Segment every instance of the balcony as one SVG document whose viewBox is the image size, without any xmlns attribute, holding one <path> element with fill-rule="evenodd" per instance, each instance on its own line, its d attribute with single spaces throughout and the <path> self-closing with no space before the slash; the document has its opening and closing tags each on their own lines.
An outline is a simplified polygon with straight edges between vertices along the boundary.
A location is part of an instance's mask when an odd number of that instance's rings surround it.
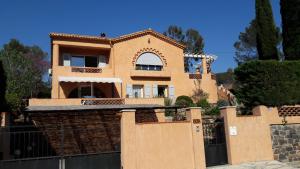
<svg viewBox="0 0 300 169">
<path fill-rule="evenodd" d="M 102 68 L 92 67 L 71 67 L 71 71 L 74 72 L 89 73 L 102 73 Z"/>
<path fill-rule="evenodd" d="M 154 71 L 138 70 L 131 70 L 130 75 L 132 77 L 136 77 L 134 78 L 141 77 L 150 77 L 165 78 L 171 78 L 171 72 L 169 71 L 164 70 L 162 71 Z"/>
<path fill-rule="evenodd" d="M 58 66 L 54 68 L 53 69 L 53 73 L 55 70 L 56 74 L 56 75 L 63 76 L 70 76 L 87 77 L 85 76 L 94 77 L 113 77 L 113 71 L 111 68 L 107 67 L 102 68 L 96 67 L 80 67 L 62 66 Z"/>
<path fill-rule="evenodd" d="M 92 105 L 115 105 L 134 104 L 145 104 L 145 105 L 149 104 L 164 105 L 164 98 L 76 98 L 56 99 L 38 99 L 32 98 L 34 99 L 29 99 L 29 106 L 62 106 L 81 105 L 85 106 Z"/>
</svg>

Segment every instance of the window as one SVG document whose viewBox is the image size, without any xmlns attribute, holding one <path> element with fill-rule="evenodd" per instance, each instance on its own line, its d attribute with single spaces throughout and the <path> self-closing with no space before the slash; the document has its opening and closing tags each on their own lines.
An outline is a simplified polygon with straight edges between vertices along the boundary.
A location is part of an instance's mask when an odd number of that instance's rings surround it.
<svg viewBox="0 0 300 169">
<path fill-rule="evenodd" d="M 133 94 L 132 94 L 134 98 L 143 98 L 143 94 L 144 88 L 143 90 L 143 85 L 133 85 L 132 87 L 133 91 L 132 89 Z"/>
<path fill-rule="evenodd" d="M 164 98 L 168 97 L 168 86 L 158 86 L 157 88 L 158 94 L 157 92 L 158 96 L 159 97 L 163 97 Z"/>
<path fill-rule="evenodd" d="M 71 66 L 81 67 L 85 67 L 85 63 L 84 56 L 72 56 L 71 59 Z"/>
<path fill-rule="evenodd" d="M 160 58 L 160 57 L 155 54 L 150 52 L 147 52 L 140 55 L 136 62 L 136 70 L 140 70 L 157 71 L 161 71 L 163 67 L 163 64 Z"/>
<path fill-rule="evenodd" d="M 85 67 L 98 67 L 98 57 L 90 56 L 85 56 Z"/>
<path fill-rule="evenodd" d="M 105 67 L 106 65 L 107 59 L 106 61 L 106 56 L 84 56 L 76 55 L 64 54 L 63 57 L 63 65 L 66 66 L 83 67 Z"/>
</svg>

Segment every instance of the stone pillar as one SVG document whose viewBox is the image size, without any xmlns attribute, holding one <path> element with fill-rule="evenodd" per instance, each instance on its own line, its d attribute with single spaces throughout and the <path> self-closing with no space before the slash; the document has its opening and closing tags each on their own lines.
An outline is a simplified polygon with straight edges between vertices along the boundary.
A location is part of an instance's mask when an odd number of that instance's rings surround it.
<svg viewBox="0 0 300 169">
<path fill-rule="evenodd" d="M 122 113 L 121 118 L 121 161 L 122 169 L 136 169 L 136 142 L 135 138 L 136 138 L 135 114 L 136 110 L 134 109 L 130 109 L 132 110 L 122 110 L 121 113 Z"/>
<path fill-rule="evenodd" d="M 207 64 L 206 57 L 207 56 L 203 55 L 202 62 L 202 74 L 207 74 L 208 73 L 207 68 Z"/>
<path fill-rule="evenodd" d="M 232 156 L 231 139 L 229 132 L 229 122 L 233 120 L 232 119 L 236 117 L 236 107 L 234 106 L 229 106 L 220 108 L 221 110 L 221 117 L 225 118 L 224 119 L 224 123 L 226 139 L 227 155 L 229 165 L 230 164 L 235 164 L 235 162 Z"/>
<path fill-rule="evenodd" d="M 155 113 L 158 120 L 158 122 L 165 122 L 165 110 L 163 109 L 159 109 L 155 110 Z"/>
<path fill-rule="evenodd" d="M 59 64 L 59 45 L 57 44 L 53 44 L 53 48 L 52 59 L 52 67 L 58 66 Z"/>
<path fill-rule="evenodd" d="M 59 98 L 59 86 L 60 88 L 56 72 L 56 68 L 59 64 L 59 45 L 57 44 L 53 44 L 52 55 L 52 83 L 51 98 Z"/>
<path fill-rule="evenodd" d="M 187 112 L 187 121 L 188 119 L 191 123 L 192 129 L 193 147 L 194 151 L 194 161 L 195 169 L 205 169 L 206 167 L 205 154 L 204 145 L 203 130 L 202 125 L 201 108 L 199 107 L 191 107 L 189 112 Z"/>
</svg>

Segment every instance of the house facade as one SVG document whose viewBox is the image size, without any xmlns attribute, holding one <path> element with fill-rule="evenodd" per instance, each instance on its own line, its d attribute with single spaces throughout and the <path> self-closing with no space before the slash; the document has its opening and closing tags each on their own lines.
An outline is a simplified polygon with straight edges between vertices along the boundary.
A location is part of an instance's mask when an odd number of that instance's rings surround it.
<svg viewBox="0 0 300 169">
<path fill-rule="evenodd" d="M 108 38 L 104 36 L 91 36 L 57 33 L 50 33 L 52 54 L 51 63 L 52 88 L 51 95 L 51 99 L 30 99 L 29 106 L 40 105 L 49 105 L 98 104 L 163 104 L 163 98 L 170 98 L 174 100 L 181 95 L 192 96 L 197 90 L 201 89 L 208 94 L 208 99 L 210 103 L 216 103 L 218 98 L 216 81 L 214 75 L 209 71 L 210 64 L 213 58 L 205 55 L 191 55 L 183 53 L 185 46 L 159 33 L 150 29 L 114 38 Z M 184 61 L 184 57 L 196 57 L 201 59 L 202 63 L 199 67 L 198 72 L 191 74 L 185 72 Z"/>
</svg>

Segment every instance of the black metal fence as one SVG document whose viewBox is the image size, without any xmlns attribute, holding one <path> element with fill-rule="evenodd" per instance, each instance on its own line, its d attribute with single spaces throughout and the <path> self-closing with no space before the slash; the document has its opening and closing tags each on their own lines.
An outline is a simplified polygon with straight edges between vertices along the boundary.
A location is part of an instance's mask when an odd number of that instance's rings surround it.
<svg viewBox="0 0 300 169">
<path fill-rule="evenodd" d="M 120 168 L 120 123 L 89 123 L 84 125 L 80 124 L 72 123 L 72 125 L 66 125 L 60 124 L 56 125 L 34 126 L 19 126 L 0 128 L 0 169 L 17 169 L 19 168 L 26 169 L 42 168 L 45 169 L 57 169 L 63 165 L 66 168 L 90 169 L 103 167 L 109 169 Z"/>
<path fill-rule="evenodd" d="M 207 166 L 213 166 L 217 165 L 226 164 L 227 162 L 227 151 L 226 144 L 225 131 L 223 119 L 217 118 L 216 119 L 212 118 L 210 119 L 203 119 L 203 132 L 205 149 L 206 165 Z"/>
</svg>

